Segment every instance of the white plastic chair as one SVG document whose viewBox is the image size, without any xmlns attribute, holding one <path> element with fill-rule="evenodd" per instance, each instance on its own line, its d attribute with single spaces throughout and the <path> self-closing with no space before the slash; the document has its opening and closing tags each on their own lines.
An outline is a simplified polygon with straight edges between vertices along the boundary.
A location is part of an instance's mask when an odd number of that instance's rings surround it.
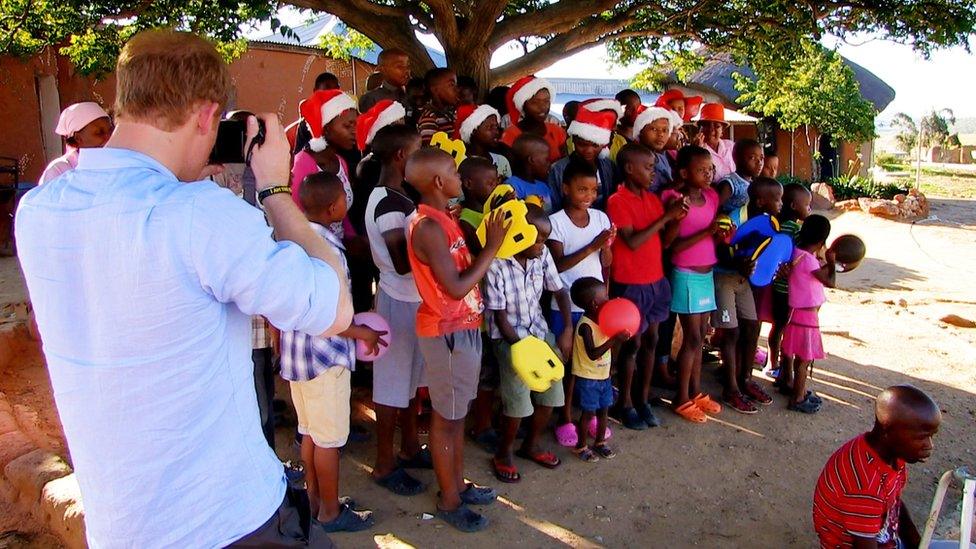
<svg viewBox="0 0 976 549">
<path fill-rule="evenodd" d="M 952 549 L 957 547 L 961 549 L 976 549 L 976 545 L 970 543 L 974 517 L 974 497 L 976 497 L 976 477 L 969 471 L 968 467 L 963 466 L 956 469 L 947 471 L 941 476 L 926 523 L 921 540 L 920 547 L 924 549 Z M 947 490 L 953 477 L 963 485 L 962 504 L 960 527 L 960 539 L 958 543 L 950 540 L 932 540 L 933 535 Z"/>
</svg>

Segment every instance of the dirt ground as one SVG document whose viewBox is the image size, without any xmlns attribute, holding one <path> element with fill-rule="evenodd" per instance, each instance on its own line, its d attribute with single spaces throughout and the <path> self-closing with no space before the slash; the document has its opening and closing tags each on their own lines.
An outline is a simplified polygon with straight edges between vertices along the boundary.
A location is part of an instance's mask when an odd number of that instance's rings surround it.
<svg viewBox="0 0 976 549">
<path fill-rule="evenodd" d="M 554 546 L 593 547 L 815 547 L 811 516 L 811 496 L 817 475 L 828 456 L 846 440 L 870 428 L 873 418 L 873 397 L 888 384 L 913 383 L 931 393 L 944 411 L 944 423 L 931 461 L 912 466 L 905 498 L 917 523 L 923 523 L 939 473 L 963 464 L 976 465 L 976 329 L 957 328 L 938 321 L 949 313 L 976 320 L 976 289 L 968 276 L 976 270 L 976 201 L 931 199 L 935 219 L 914 224 L 882 220 L 857 212 L 834 216 L 833 236 L 854 232 L 866 241 L 869 256 L 855 272 L 838 275 L 840 289 L 830 290 L 821 315 L 828 359 L 818 363 L 812 385 L 827 400 L 820 414 L 809 416 L 787 411 L 782 396 L 758 414 L 746 417 L 727 410 L 705 425 L 692 425 L 661 409 L 664 426 L 639 433 L 614 427 L 615 460 L 589 464 L 580 462 L 564 449 L 557 450 L 565 464 L 553 472 L 519 460 L 523 481 L 511 486 L 495 482 L 488 465 L 488 455 L 470 443 L 466 449 L 466 474 L 472 480 L 497 487 L 501 500 L 484 509 L 492 524 L 486 532 L 471 535 L 459 534 L 439 521 L 422 517 L 434 510 L 435 481 L 429 470 L 416 473 L 429 487 L 425 495 L 400 499 L 371 483 L 368 474 L 374 450 L 371 442 L 350 444 L 343 455 L 343 491 L 375 511 L 377 522 L 373 531 L 333 536 L 342 547 Z M 0 389 L 16 402 L 46 401 L 48 388 L 39 362 L 28 359 L 0 372 Z M 287 428 L 277 432 L 281 458 L 295 458 Z M 0 259 L 0 287 L 16 278 L 16 265 Z M 41 432 L 56 428 L 56 414 L 49 409 L 41 413 Z M 705 387 L 718 394 L 712 367 L 706 365 Z M 0 289 L 0 294 L 15 296 L 19 290 Z M 957 491 L 948 499 L 958 501 Z"/>
</svg>

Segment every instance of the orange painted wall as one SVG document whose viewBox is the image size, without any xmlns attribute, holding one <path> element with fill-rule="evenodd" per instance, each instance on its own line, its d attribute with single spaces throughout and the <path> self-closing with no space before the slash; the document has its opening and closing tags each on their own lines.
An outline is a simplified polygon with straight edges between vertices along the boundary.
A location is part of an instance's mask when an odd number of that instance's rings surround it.
<svg viewBox="0 0 976 549">
<path fill-rule="evenodd" d="M 80 101 L 97 101 L 109 111 L 115 96 L 115 79 L 111 74 L 99 81 L 77 74 L 69 61 L 49 48 L 39 55 L 25 60 L 0 55 L 0 144 L 0 156 L 18 158 L 21 168 L 21 180 L 35 182 L 48 162 L 44 150 L 36 78 L 47 75 L 56 76 L 61 108 Z M 337 75 L 344 90 L 358 95 L 364 92 L 366 79 L 373 70 L 373 66 L 360 60 L 352 62 L 337 60 L 295 49 L 278 48 L 271 45 L 255 44 L 242 57 L 231 64 L 230 71 L 235 87 L 231 108 L 278 113 L 286 124 L 297 118 L 298 102 L 313 89 L 315 77 L 321 72 L 328 71 Z"/>
</svg>

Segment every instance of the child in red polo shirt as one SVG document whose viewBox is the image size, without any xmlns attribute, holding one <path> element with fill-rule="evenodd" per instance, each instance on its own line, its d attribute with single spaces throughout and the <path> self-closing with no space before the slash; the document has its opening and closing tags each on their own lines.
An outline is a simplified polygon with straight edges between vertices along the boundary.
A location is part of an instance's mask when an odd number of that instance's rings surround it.
<svg viewBox="0 0 976 549">
<path fill-rule="evenodd" d="M 668 318 L 671 302 L 671 288 L 662 268 L 662 251 L 660 234 L 669 221 L 683 217 L 687 212 L 684 201 L 675 201 L 665 210 L 659 198 L 649 190 L 654 178 L 655 156 L 649 149 L 637 144 L 628 144 L 618 152 L 617 162 L 625 180 L 608 200 L 607 211 L 617 230 L 617 236 L 612 245 L 613 260 L 610 271 L 611 295 L 632 300 L 641 312 L 641 324 L 635 337 L 624 344 L 616 360 L 620 393 L 616 412 L 626 428 L 640 430 L 660 425 L 649 404 L 650 390 L 658 332 L 658 324 Z M 641 378 L 636 386 L 632 382 L 637 361 Z"/>
</svg>

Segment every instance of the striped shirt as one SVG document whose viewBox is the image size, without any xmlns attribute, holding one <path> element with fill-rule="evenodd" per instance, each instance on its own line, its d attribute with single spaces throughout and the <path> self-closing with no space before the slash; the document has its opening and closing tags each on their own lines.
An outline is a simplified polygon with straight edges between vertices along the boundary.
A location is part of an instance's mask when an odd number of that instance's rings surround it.
<svg viewBox="0 0 976 549">
<path fill-rule="evenodd" d="M 813 520 L 822 548 L 852 548 L 854 536 L 876 539 L 880 549 L 892 549 L 896 548 L 901 501 L 901 493 L 907 482 L 907 470 L 904 462 L 899 460 L 894 468 L 887 463 L 871 448 L 863 434 L 846 443 L 829 458 L 818 480 L 814 495 Z"/>
<path fill-rule="evenodd" d="M 352 338 L 337 336 L 325 338 L 294 331 L 281 331 L 281 355 L 280 364 L 281 368 L 280 376 L 287 381 L 307 381 L 315 378 L 329 368 L 342 366 L 353 371 L 355 364 L 355 343 Z M 315 232 L 336 248 L 345 270 L 345 277 L 350 278 L 345 256 L 345 250 L 339 238 L 329 229 L 315 223 L 310 223 Z"/>
<path fill-rule="evenodd" d="M 442 110 L 435 107 L 429 103 L 421 112 L 420 116 L 417 123 L 417 129 L 421 136 L 422 143 L 425 145 L 429 144 L 434 134 L 438 132 L 444 132 L 450 135 L 454 132 L 456 112 L 454 107 L 446 107 Z"/>
<path fill-rule="evenodd" d="M 780 222 L 780 232 L 791 237 L 795 244 L 797 236 L 801 227 L 801 222 L 796 220 L 788 220 Z M 773 287 L 774 291 L 784 294 L 788 294 L 788 278 L 775 278 L 773 282 Z"/>
<path fill-rule="evenodd" d="M 537 258 L 526 260 L 525 267 L 514 257 L 505 259 L 497 258 L 493 261 L 486 276 L 486 308 L 493 311 L 505 311 L 507 319 L 520 339 L 530 335 L 543 339 L 548 332 L 540 302 L 543 289 L 554 292 L 564 289 L 564 285 L 560 277 L 554 262 L 547 248 L 543 248 L 542 255 Z M 489 335 L 494 339 L 501 339 L 502 335 L 493 315 L 489 315 Z"/>
</svg>

